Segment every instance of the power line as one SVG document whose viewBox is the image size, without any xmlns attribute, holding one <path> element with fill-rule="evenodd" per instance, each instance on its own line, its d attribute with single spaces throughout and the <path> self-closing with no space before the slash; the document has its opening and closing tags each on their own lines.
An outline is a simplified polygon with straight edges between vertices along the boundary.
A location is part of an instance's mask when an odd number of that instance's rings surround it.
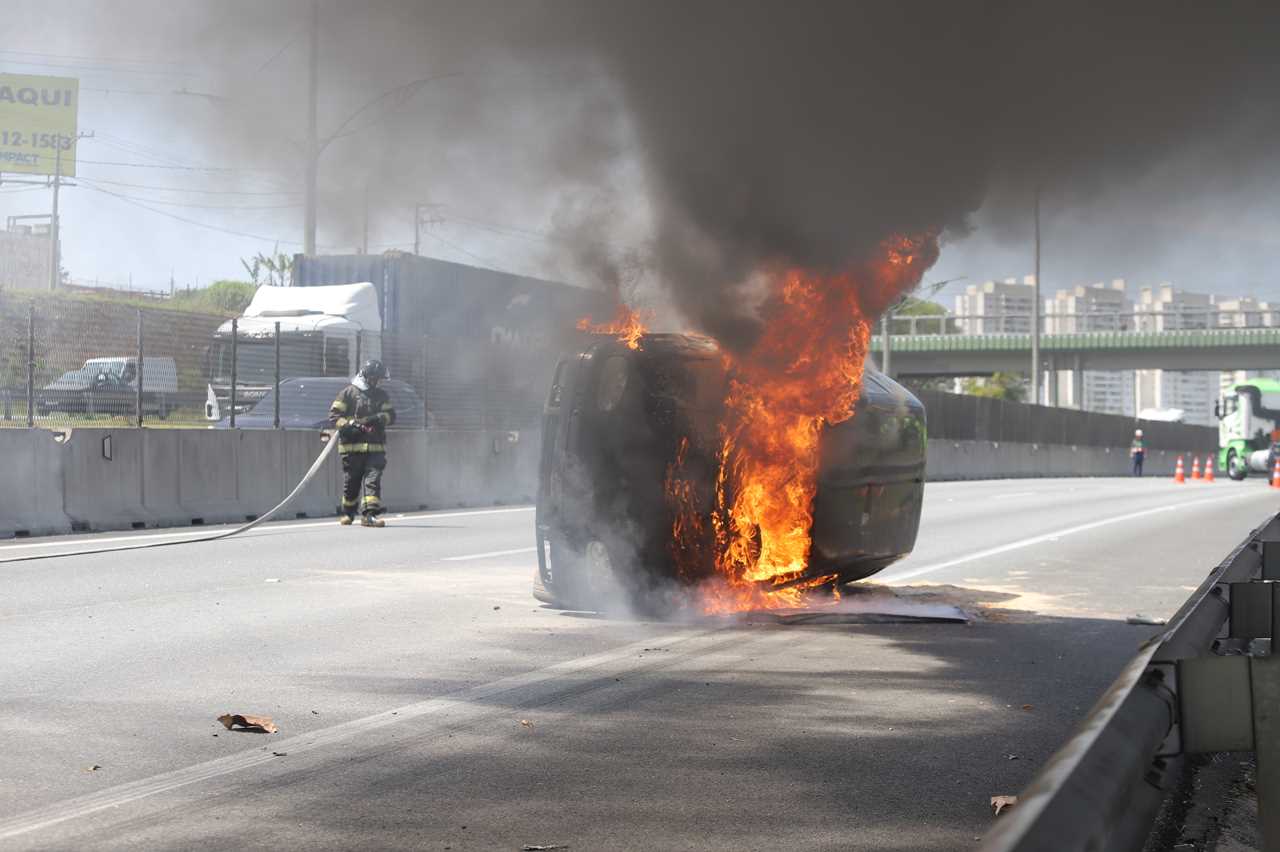
<svg viewBox="0 0 1280 852">
<path fill-rule="evenodd" d="M 148 211 L 186 224 L 236 236 L 277 244 L 300 245 L 299 241 L 276 238 L 227 228 L 191 219 L 166 211 L 157 209 L 127 196 L 99 187 L 85 185 L 89 189 L 116 198 L 132 205 Z"/>
<path fill-rule="evenodd" d="M 84 61 L 144 65 L 158 65 L 181 66 L 186 64 L 179 60 L 152 60 L 132 58 L 127 59 L 104 57 L 95 57 L 79 55 L 21 50 L 6 48 L 0 48 L 0 53 L 45 58 Z"/>
<path fill-rule="evenodd" d="M 105 179 L 94 176 L 82 176 L 81 177 L 99 184 L 103 184 L 134 189 L 214 195 L 262 196 L 296 195 L 300 192 L 296 190 L 263 190 L 259 191 L 243 190 L 219 190 L 184 187 L 169 187 L 123 182 Z"/>
<path fill-rule="evenodd" d="M 296 203 L 261 205 L 239 205 L 205 204 L 149 198 L 117 193 L 117 197 L 124 199 L 149 203 L 150 204 L 198 209 L 235 210 L 275 210 L 297 208 L 301 207 L 301 203 Z M 94 179 L 81 177 L 80 181 L 88 185 L 93 185 L 97 183 Z"/>
<path fill-rule="evenodd" d="M 131 74 L 149 76 L 158 76 L 195 77 L 200 76 L 194 72 L 175 70 L 151 70 L 136 68 L 126 68 L 83 64 L 79 63 L 58 63 L 28 60 L 24 59 L 7 60 L 13 64 L 35 67 L 110 73 Z"/>
<path fill-rule="evenodd" d="M 448 217 L 447 221 L 467 227 L 478 229 L 498 235 L 539 242 L 551 242 L 551 237 L 545 235 L 513 228 L 453 216 Z"/>
<path fill-rule="evenodd" d="M 501 271 L 505 271 L 495 264 L 429 230 L 422 232 L 455 251 L 467 256 L 489 268 Z"/>
<path fill-rule="evenodd" d="M 77 165 L 84 164 L 153 169 L 215 172 L 222 173 L 245 172 L 279 172 L 279 169 L 265 168 L 223 167 L 135 163 L 129 162 L 88 160 L 77 158 Z"/>
</svg>

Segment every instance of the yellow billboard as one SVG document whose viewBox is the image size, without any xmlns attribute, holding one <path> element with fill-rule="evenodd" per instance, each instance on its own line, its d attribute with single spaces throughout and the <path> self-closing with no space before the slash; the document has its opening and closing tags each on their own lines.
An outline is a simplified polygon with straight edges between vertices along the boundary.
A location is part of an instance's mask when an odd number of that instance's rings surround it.
<svg viewBox="0 0 1280 852">
<path fill-rule="evenodd" d="M 77 78 L 0 74 L 0 173 L 13 172 L 32 174 L 75 176 L 79 90 Z"/>
</svg>

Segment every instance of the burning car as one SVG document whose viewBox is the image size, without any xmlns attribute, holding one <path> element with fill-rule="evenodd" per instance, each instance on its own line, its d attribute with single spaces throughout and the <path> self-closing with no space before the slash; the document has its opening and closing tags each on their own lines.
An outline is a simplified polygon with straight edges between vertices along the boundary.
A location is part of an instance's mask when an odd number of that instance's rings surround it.
<svg viewBox="0 0 1280 852">
<path fill-rule="evenodd" d="M 536 515 L 538 566 L 534 581 L 534 597 L 558 605 L 595 608 L 611 594 L 623 594 L 632 605 L 670 604 L 672 593 L 698 585 L 714 575 L 717 550 L 724 542 L 727 477 L 723 475 L 725 398 L 732 375 L 715 342 L 693 335 L 647 334 L 620 338 L 598 337 L 557 366 L 545 408 Z M 816 487 L 812 507 L 811 544 L 804 569 L 770 580 L 770 588 L 825 584 L 834 586 L 870 576 L 910 552 L 916 539 L 923 497 L 926 437 L 924 407 L 909 391 L 870 367 L 864 372 L 853 416 L 821 428 Z"/>
</svg>

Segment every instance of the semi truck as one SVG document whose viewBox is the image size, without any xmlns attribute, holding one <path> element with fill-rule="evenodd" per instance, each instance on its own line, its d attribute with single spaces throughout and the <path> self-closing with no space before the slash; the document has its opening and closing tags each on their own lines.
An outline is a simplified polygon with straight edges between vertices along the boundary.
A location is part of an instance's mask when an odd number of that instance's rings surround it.
<svg viewBox="0 0 1280 852">
<path fill-rule="evenodd" d="M 302 293 L 335 285 L 369 282 L 376 291 L 384 360 L 393 377 L 408 381 L 425 400 L 433 428 L 509 430 L 535 428 L 541 420 L 542 394 L 563 351 L 580 347 L 582 336 L 575 326 L 586 316 L 602 321 L 613 315 L 616 305 L 606 292 L 394 251 L 379 255 L 295 256 L 292 274 L 293 289 Z"/>
<path fill-rule="evenodd" d="M 268 286 L 259 287 L 247 309 L 235 321 L 235 346 L 232 342 L 234 324 L 229 320 L 216 330 L 208 355 L 208 383 L 205 414 L 209 420 L 218 421 L 230 413 L 233 349 L 235 353 L 235 408 L 237 415 L 251 409 L 273 386 L 276 373 L 275 333 L 279 323 L 281 378 L 304 377 L 351 377 L 364 359 L 381 357 L 381 325 L 376 288 L 368 281 L 307 288 Z"/>
<path fill-rule="evenodd" d="M 1271 474 L 1280 445 L 1280 382 L 1268 379 L 1253 379 L 1236 385 L 1215 404 L 1215 414 L 1219 421 L 1219 446 L 1218 465 L 1234 480 L 1243 480 L 1250 472 Z"/>
<path fill-rule="evenodd" d="M 371 282 L 376 291 L 382 330 L 393 334 L 478 339 L 514 348 L 537 349 L 562 346 L 572 336 L 577 321 L 588 314 L 598 320 L 608 319 L 616 306 L 604 292 L 500 271 L 475 267 L 391 250 L 381 255 L 294 256 L 292 279 L 295 288 Z"/>
</svg>

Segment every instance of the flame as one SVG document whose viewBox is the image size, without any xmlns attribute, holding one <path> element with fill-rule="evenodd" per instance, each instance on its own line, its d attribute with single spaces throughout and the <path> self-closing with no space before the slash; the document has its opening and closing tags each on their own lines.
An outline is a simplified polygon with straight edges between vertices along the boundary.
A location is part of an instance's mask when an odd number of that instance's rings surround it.
<svg viewBox="0 0 1280 852">
<path fill-rule="evenodd" d="M 804 606 L 805 590 L 834 582 L 835 575 L 800 581 L 808 568 L 822 429 L 853 417 L 874 320 L 895 298 L 914 287 L 937 255 L 936 234 L 912 238 L 897 237 L 883 243 L 875 260 L 835 276 L 795 269 L 776 274 L 762 309 L 763 332 L 749 351 L 725 356 L 730 377 L 721 432 L 713 518 L 716 579 L 703 588 L 703 609 L 713 613 L 747 609 Z"/>
<path fill-rule="evenodd" d="M 594 324 L 590 316 L 584 317 L 577 322 L 577 329 L 591 334 L 615 336 L 630 349 L 637 350 L 641 349 L 640 339 L 646 331 L 645 317 L 625 304 L 620 304 L 613 319 L 607 323 Z"/>
</svg>

